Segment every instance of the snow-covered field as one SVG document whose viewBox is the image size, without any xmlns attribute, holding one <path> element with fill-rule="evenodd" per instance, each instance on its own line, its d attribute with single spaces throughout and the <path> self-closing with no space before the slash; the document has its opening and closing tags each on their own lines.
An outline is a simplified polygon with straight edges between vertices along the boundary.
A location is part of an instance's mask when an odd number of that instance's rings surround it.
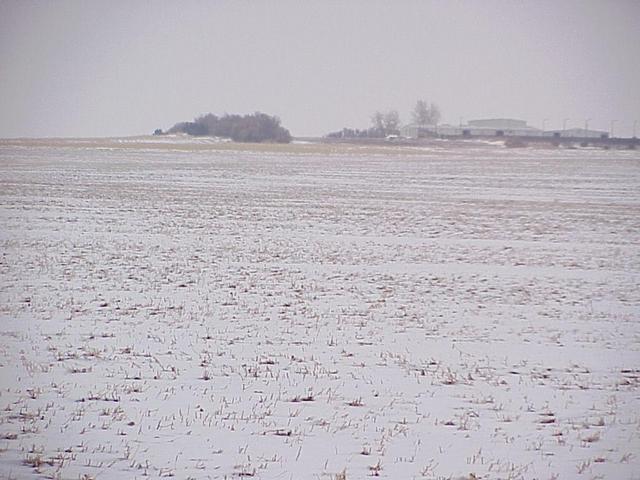
<svg viewBox="0 0 640 480">
<path fill-rule="evenodd" d="M 506 149 L 493 146 L 421 149 L 318 147 L 247 148 L 226 144 L 174 149 L 147 142 L 59 142 L 0 142 L 0 478 L 122 479 L 153 478 L 361 479 L 374 476 L 390 479 L 480 478 L 485 479 L 640 479 L 640 153 L 628 151 Z"/>
</svg>

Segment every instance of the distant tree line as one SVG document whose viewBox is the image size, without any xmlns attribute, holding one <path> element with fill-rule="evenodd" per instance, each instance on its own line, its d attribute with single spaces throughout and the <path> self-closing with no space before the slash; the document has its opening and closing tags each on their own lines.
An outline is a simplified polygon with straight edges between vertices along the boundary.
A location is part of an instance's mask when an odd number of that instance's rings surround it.
<svg viewBox="0 0 640 480">
<path fill-rule="evenodd" d="M 179 122 L 165 132 L 159 129 L 154 132 L 154 135 L 182 133 L 195 136 L 211 136 L 228 138 L 238 142 L 266 142 L 289 143 L 292 138 L 289 131 L 280 125 L 280 119 L 260 112 L 248 115 L 228 114 L 219 117 L 211 113 L 198 117 L 191 122 Z"/>
<path fill-rule="evenodd" d="M 360 129 L 344 128 L 339 131 L 329 133 L 326 137 L 333 138 L 383 138 L 392 135 L 398 135 L 401 122 L 400 116 L 397 110 L 391 110 L 386 112 L 376 111 L 371 117 L 371 127 L 366 129 Z M 437 125 L 441 117 L 440 109 L 435 103 L 420 99 L 416 103 L 411 115 L 413 122 L 419 125 Z"/>
<path fill-rule="evenodd" d="M 336 132 L 332 132 L 327 135 L 328 138 L 383 138 L 389 135 L 399 134 L 400 118 L 397 111 L 393 110 L 384 113 L 377 111 L 371 117 L 372 126 L 367 129 L 357 129 L 345 128 Z"/>
</svg>

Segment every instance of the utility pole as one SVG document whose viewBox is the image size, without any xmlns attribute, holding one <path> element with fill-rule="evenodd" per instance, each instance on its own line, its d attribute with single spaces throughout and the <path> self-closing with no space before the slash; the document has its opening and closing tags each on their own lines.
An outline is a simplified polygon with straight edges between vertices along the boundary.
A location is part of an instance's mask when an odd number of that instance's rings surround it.
<svg viewBox="0 0 640 480">
<path fill-rule="evenodd" d="M 611 120 L 610 134 L 610 138 L 613 138 L 614 136 L 614 124 L 618 121 L 616 120 Z"/>
<path fill-rule="evenodd" d="M 584 128 L 585 132 L 584 132 L 586 136 L 588 130 L 589 122 L 591 119 L 589 118 L 587 119 L 585 119 L 585 126 Z"/>
</svg>

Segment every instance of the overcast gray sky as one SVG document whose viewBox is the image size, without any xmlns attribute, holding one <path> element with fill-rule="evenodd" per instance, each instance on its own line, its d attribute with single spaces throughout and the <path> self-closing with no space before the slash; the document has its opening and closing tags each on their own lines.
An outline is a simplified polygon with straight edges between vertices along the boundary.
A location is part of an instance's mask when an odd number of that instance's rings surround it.
<svg viewBox="0 0 640 480">
<path fill-rule="evenodd" d="M 634 120 L 640 120 L 640 0 L 578 1 L 321 1 L 97 2 L 91 1 L 19 2 L 0 0 L 0 137 L 31 136 L 101 136 L 145 134 L 206 112 L 250 113 L 257 110 L 278 115 L 294 135 L 320 135 L 346 126 L 367 128 L 373 111 L 397 109 L 405 123 L 417 98 L 424 98 L 441 106 L 444 121 L 456 124 L 473 118 L 494 117 L 523 118 L 536 127 L 560 128 L 565 117 L 570 127 L 583 127 L 588 118 L 590 127 L 609 131 L 611 120 L 615 120 L 615 134 L 631 135 Z"/>
</svg>

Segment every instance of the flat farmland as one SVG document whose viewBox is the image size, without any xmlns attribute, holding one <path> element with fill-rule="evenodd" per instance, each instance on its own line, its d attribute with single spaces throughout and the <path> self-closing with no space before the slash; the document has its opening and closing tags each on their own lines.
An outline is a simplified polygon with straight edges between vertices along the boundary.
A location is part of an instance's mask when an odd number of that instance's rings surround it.
<svg viewBox="0 0 640 480">
<path fill-rule="evenodd" d="M 640 154 L 635 151 L 510 149 L 494 146 L 413 148 L 306 145 L 267 147 L 137 139 L 129 141 L 0 141 L 0 478 L 121 479 L 141 478 L 221 479 L 491 479 L 640 478 Z"/>
</svg>

